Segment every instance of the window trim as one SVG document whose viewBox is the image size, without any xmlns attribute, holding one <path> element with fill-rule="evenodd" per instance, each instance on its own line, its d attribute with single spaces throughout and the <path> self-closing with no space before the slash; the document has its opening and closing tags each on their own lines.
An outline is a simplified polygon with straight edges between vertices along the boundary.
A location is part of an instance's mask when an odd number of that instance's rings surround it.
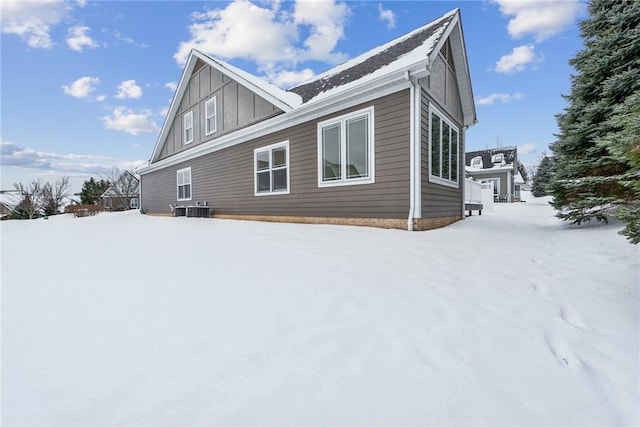
<svg viewBox="0 0 640 427">
<path fill-rule="evenodd" d="M 254 149 L 253 164 L 254 190 L 254 196 L 269 196 L 290 194 L 290 157 L 289 140 L 288 140 Z M 272 164 L 272 152 L 276 149 L 285 147 L 286 173 L 287 186 L 286 190 L 273 190 L 273 184 L 272 173 L 274 169 Z M 258 175 L 257 162 L 258 154 L 266 151 L 269 151 L 269 162 L 270 184 L 271 188 L 270 191 L 266 191 L 258 192 Z M 275 170 L 284 169 L 281 167 L 277 167 Z"/>
<path fill-rule="evenodd" d="M 483 167 L 482 156 L 477 156 L 473 158 L 472 158 L 470 163 L 470 167 L 475 168 L 481 168 Z M 476 161 L 480 164 L 475 165 Z"/>
<path fill-rule="evenodd" d="M 185 145 L 192 143 L 194 140 L 194 130 L 193 111 L 191 110 L 183 116 L 183 141 Z M 187 129 L 191 129 L 191 138 L 189 141 L 187 138 Z M 187 127 L 187 120 L 190 119 L 191 123 L 191 124 L 190 128 Z"/>
<path fill-rule="evenodd" d="M 192 180 L 191 167 L 186 168 L 180 169 L 176 171 L 176 195 L 177 201 L 187 201 L 192 200 L 193 188 L 192 184 Z M 179 178 L 180 174 L 186 172 L 184 171 L 189 171 L 189 197 L 187 198 L 180 198 L 180 194 L 179 187 L 180 189 Z M 182 186 L 186 185 L 188 184 L 182 184 L 184 185 Z"/>
<path fill-rule="evenodd" d="M 318 188 L 333 187 L 355 185 L 371 184 L 375 183 L 375 109 L 373 105 L 372 106 L 325 120 L 317 124 L 317 164 Z M 346 161 L 347 157 L 346 148 L 346 122 L 355 119 L 366 116 L 368 120 L 368 167 L 369 173 L 367 177 L 347 178 L 347 166 Z M 323 169 L 322 144 L 323 128 L 336 125 L 339 124 L 340 128 L 341 141 L 340 145 L 341 159 L 341 180 L 323 181 Z"/>
<path fill-rule="evenodd" d="M 428 164 L 429 178 L 430 182 L 454 188 L 460 188 L 460 139 L 461 135 L 459 127 L 456 125 L 443 113 L 430 102 L 428 115 L 429 113 L 428 121 L 429 125 L 428 140 L 428 152 L 429 166 Z M 438 176 L 432 174 L 432 131 L 431 133 L 432 125 L 432 114 L 435 113 L 440 118 L 441 122 L 445 122 L 449 126 L 450 130 L 455 130 L 458 138 L 457 143 L 457 166 L 458 170 L 456 175 L 457 179 L 456 181 Z M 440 139 L 440 147 L 439 151 L 440 155 L 440 162 L 442 165 L 442 136 Z M 449 164 L 451 164 L 450 160 L 451 156 L 449 159 Z M 450 148 L 448 153 L 451 153 Z"/>
<path fill-rule="evenodd" d="M 205 135 L 207 136 L 217 132 L 217 97 L 215 96 L 205 102 Z M 211 116 L 214 118 L 213 123 L 213 129 L 208 129 L 209 120 L 210 116 L 209 108 L 213 104 L 213 113 Z"/>
</svg>

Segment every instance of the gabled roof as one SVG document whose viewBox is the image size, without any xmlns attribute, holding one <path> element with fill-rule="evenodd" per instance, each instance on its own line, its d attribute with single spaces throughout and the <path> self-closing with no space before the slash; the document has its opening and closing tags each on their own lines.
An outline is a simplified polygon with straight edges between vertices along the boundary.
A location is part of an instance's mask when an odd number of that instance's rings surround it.
<svg viewBox="0 0 640 427">
<path fill-rule="evenodd" d="M 288 90 L 302 96 L 303 103 L 307 104 L 337 94 L 346 89 L 355 85 L 362 85 L 378 77 L 400 70 L 423 64 L 428 67 L 449 37 L 455 52 L 454 59 L 465 119 L 465 125 L 470 126 L 476 123 L 476 115 L 463 35 L 460 23 L 460 9 L 455 9 L 440 18 L 379 47 L 375 48 L 324 73 L 307 82 Z"/>
<path fill-rule="evenodd" d="M 144 173 L 154 169 L 153 164 L 158 158 L 192 74 L 197 66 L 208 65 L 231 78 L 282 110 L 283 114 L 203 143 L 163 160 L 162 164 L 181 161 L 239 143 L 249 138 L 280 130 L 305 117 L 317 117 L 318 113 L 366 95 L 377 94 L 390 88 L 408 84 L 405 79 L 409 75 L 418 78 L 428 75 L 429 67 L 447 40 L 451 41 L 454 63 L 464 116 L 463 125 L 470 126 L 476 123 L 476 113 L 460 17 L 460 9 L 456 9 L 413 31 L 344 63 L 316 77 L 310 81 L 287 90 L 278 87 L 220 60 L 212 58 L 196 50 L 191 51 L 157 141 L 149 166 L 140 170 Z"/>
<path fill-rule="evenodd" d="M 363 79 L 376 73 L 387 73 L 392 68 L 426 60 L 443 34 L 446 27 L 453 20 L 457 13 L 457 9 L 450 12 L 442 17 L 392 41 L 358 56 L 316 77 L 310 81 L 289 89 L 289 91 L 299 94 L 305 103 L 309 102 L 321 94 L 336 89 L 353 82 Z"/>
<path fill-rule="evenodd" d="M 302 99 L 297 95 L 286 91 L 260 78 L 231 65 L 219 59 L 215 59 L 195 49 L 192 49 L 186 63 L 180 80 L 156 143 L 151 160 L 153 161 L 157 159 L 160 153 L 162 147 L 162 143 L 166 138 L 172 123 L 171 119 L 175 116 L 188 85 L 196 66 L 200 63 L 208 65 L 226 75 L 257 94 L 285 112 L 289 111 L 298 106 L 302 103 Z"/>
</svg>

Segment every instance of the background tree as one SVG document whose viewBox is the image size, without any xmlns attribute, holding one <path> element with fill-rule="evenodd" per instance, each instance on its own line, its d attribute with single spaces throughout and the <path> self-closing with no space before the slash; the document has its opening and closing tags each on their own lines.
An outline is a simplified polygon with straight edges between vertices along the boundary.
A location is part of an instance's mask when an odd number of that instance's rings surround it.
<svg viewBox="0 0 640 427">
<path fill-rule="evenodd" d="M 589 18 L 580 23 L 581 35 L 585 46 L 570 62 L 577 72 L 572 78 L 570 94 L 565 97 L 569 104 L 562 115 L 557 116 L 560 132 L 557 140 L 551 147 L 554 154 L 556 169 L 549 188 L 554 198 L 553 205 L 558 211 L 557 217 L 577 223 L 594 220 L 606 222 L 610 216 L 615 216 L 627 224 L 623 232 L 634 244 L 640 241 L 639 211 L 640 183 L 638 128 L 639 113 L 638 103 L 640 85 L 640 1 L 616 0 L 592 0 L 589 4 Z"/>
<path fill-rule="evenodd" d="M 37 179 L 25 186 L 23 183 L 15 183 L 14 185 L 15 189 L 20 193 L 21 199 L 16 206 L 15 210 L 18 218 L 26 218 L 31 219 L 35 218 L 41 214 L 43 210 L 44 195 L 43 190 L 44 184 L 41 179 Z"/>
<path fill-rule="evenodd" d="M 42 189 L 43 205 L 43 210 L 45 215 L 55 215 L 60 213 L 63 205 L 64 199 L 69 197 L 70 193 L 70 188 L 69 177 L 64 177 L 59 181 L 57 181 L 52 185 L 48 182 L 44 184 Z"/>
<path fill-rule="evenodd" d="M 106 180 L 112 184 L 104 194 L 110 198 L 107 202 L 112 205 L 105 207 L 111 209 L 129 209 L 131 199 L 138 196 L 139 181 L 134 175 L 135 172 L 124 171 L 114 166 L 105 177 Z"/>
<path fill-rule="evenodd" d="M 108 188 L 110 184 L 109 182 L 103 179 L 96 181 L 93 177 L 89 180 L 84 182 L 83 185 L 82 190 L 80 194 L 81 202 L 84 205 L 98 204 L 101 203 L 101 196 Z"/>
<path fill-rule="evenodd" d="M 533 196 L 538 197 L 548 196 L 548 187 L 553 175 L 554 163 L 553 158 L 550 157 L 543 154 L 543 156 L 536 170 L 537 171 L 533 178 L 532 188 L 531 191 Z"/>
</svg>

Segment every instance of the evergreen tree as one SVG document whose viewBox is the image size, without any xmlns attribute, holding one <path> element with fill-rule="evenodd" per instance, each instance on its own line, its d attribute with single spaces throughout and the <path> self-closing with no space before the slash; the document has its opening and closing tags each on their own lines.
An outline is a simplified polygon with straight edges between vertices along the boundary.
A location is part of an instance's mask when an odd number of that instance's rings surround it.
<svg viewBox="0 0 640 427">
<path fill-rule="evenodd" d="M 570 62 L 577 72 L 572 78 L 570 94 L 566 98 L 569 105 L 557 118 L 560 131 L 558 139 L 551 147 L 554 154 L 556 168 L 549 189 L 554 198 L 553 205 L 558 211 L 557 217 L 577 223 L 594 220 L 606 222 L 613 215 L 627 224 L 623 232 L 634 244 L 640 242 L 640 146 L 638 129 L 640 86 L 640 1 L 620 0 L 592 0 L 589 4 L 589 18 L 580 24 L 584 47 Z"/>
<path fill-rule="evenodd" d="M 531 191 L 533 196 L 538 197 L 548 196 L 548 187 L 553 175 L 554 163 L 553 158 L 548 156 L 544 155 L 541 160 L 536 173 L 533 180 Z"/>
<path fill-rule="evenodd" d="M 84 182 L 81 193 L 80 192 L 81 202 L 83 205 L 98 204 L 101 200 L 100 196 L 107 190 L 110 185 L 111 184 L 103 179 L 99 181 L 95 181 L 93 177 L 89 180 Z"/>
</svg>

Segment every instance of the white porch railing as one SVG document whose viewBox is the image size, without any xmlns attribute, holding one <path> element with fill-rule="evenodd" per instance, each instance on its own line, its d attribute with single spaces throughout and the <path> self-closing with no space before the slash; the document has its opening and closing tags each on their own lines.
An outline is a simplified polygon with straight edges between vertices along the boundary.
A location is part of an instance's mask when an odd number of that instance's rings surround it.
<svg viewBox="0 0 640 427">
<path fill-rule="evenodd" d="M 482 183 L 475 181 L 471 178 L 467 178 L 465 181 L 465 203 L 482 203 Z"/>
</svg>

